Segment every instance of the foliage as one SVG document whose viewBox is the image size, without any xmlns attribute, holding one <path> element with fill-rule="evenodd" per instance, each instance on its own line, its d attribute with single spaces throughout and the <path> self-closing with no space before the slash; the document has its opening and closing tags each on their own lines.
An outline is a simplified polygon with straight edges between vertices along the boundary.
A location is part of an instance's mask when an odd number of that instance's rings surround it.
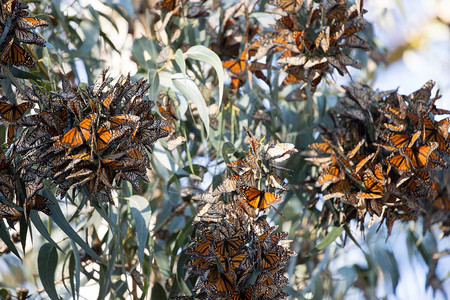
<svg viewBox="0 0 450 300">
<path fill-rule="evenodd" d="M 362 245 L 353 234 L 353 218 L 365 229 L 365 213 L 385 219 L 391 235 L 394 220 L 422 217 L 426 231 L 434 222 L 442 225 L 443 232 L 448 235 L 448 173 L 444 174 L 449 145 L 448 120 L 434 120 L 437 111 L 431 95 L 432 83 L 407 97 L 394 92 L 375 92 L 361 83 L 343 88 L 336 85 L 332 76 L 355 76 L 351 68 L 383 63 L 373 57 L 382 51 L 375 46 L 371 25 L 364 20 L 363 2 L 339 0 L 205 1 L 162 0 L 157 3 L 144 1 L 133 7 L 128 0 L 87 4 L 50 0 L 25 4 L 16 0 L 2 0 L 0 20 L 0 69 L 2 98 L 0 102 L 0 239 L 1 296 L 67 298 L 183 298 L 179 294 L 240 299 L 291 297 L 302 299 L 343 298 L 358 292 L 371 299 L 386 277 L 385 286 L 393 293 L 399 280 L 399 269 L 393 251 L 379 246 L 381 234 L 367 228 L 367 239 Z M 412 256 L 420 256 L 429 267 L 428 284 L 441 291 L 443 279 L 434 272 L 440 256 L 433 236 L 428 233 L 422 240 L 416 230 L 409 228 L 406 244 Z M 337 246 L 340 241 L 345 250 L 355 245 L 362 262 L 343 266 L 335 265 L 343 251 Z M 429 146 L 424 159 L 406 160 L 409 152 Z M 417 187 L 404 200 L 404 185 Z M 394 157 L 405 161 L 408 168 L 395 167 Z M 407 139 L 399 145 L 391 137 L 402 135 Z M 126 72 L 112 79 L 117 70 Z M 136 75 L 128 74 L 136 65 Z M 124 44 L 114 37 L 123 36 Z"/>
</svg>

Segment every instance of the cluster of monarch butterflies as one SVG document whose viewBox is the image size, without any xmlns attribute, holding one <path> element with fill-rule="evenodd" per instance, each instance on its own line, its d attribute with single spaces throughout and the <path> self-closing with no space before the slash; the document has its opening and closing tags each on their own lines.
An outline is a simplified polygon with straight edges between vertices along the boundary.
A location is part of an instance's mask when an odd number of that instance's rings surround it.
<svg viewBox="0 0 450 300">
<path fill-rule="evenodd" d="M 282 193 L 287 190 L 287 185 L 272 169 L 285 169 L 277 165 L 287 159 L 291 154 L 297 152 L 293 145 L 288 143 L 282 144 L 266 145 L 261 153 L 261 144 L 251 132 L 244 127 L 247 134 L 251 148 L 248 154 L 240 160 L 228 163 L 231 174 L 211 192 L 207 192 L 192 198 L 205 204 L 194 220 L 198 226 L 198 237 L 192 239 L 191 244 L 185 252 L 192 256 L 186 266 L 188 270 L 187 274 L 199 276 L 193 290 L 196 294 L 195 298 L 252 299 L 281 299 L 288 296 L 281 290 L 288 282 L 282 271 L 285 264 L 295 253 L 288 249 L 288 241 L 284 240 L 288 233 L 275 233 L 276 227 L 271 227 L 263 216 L 258 217 L 260 211 L 283 201 Z M 265 189 L 260 188 L 264 181 Z"/>
<path fill-rule="evenodd" d="M 206 30 L 211 39 L 210 49 L 217 53 L 231 77 L 230 92 L 234 93 L 248 81 L 252 81 L 253 75 L 270 86 L 271 84 L 269 71 L 276 68 L 270 63 L 275 55 L 278 59 L 278 69 L 282 69 L 287 75 L 280 87 L 292 84 L 300 84 L 299 91 L 292 99 L 306 99 L 305 88 L 310 83 L 312 93 L 327 73 L 332 74 L 335 68 L 341 76 L 349 72 L 347 66 L 359 68 L 361 64 L 348 56 L 348 52 L 353 49 L 369 50 L 369 44 L 355 34 L 365 29 L 363 0 L 356 0 L 355 4 L 349 5 L 346 0 L 308 1 L 298 0 L 242 1 L 229 2 L 223 7 L 214 4 L 206 7 L 203 1 L 187 6 L 186 0 L 160 0 L 155 7 L 166 14 L 153 12 L 161 17 L 162 28 L 170 28 L 171 43 L 183 36 L 175 18 L 182 15 L 188 18 L 209 17 L 208 11 L 212 12 L 221 7 L 223 16 L 219 26 L 213 28 L 205 21 Z M 266 28 L 247 16 L 261 10 L 261 4 L 266 5 L 274 17 L 275 25 Z"/>
<path fill-rule="evenodd" d="M 321 134 L 322 142 L 310 144 L 307 159 L 318 167 L 319 175 L 314 182 L 316 187 L 313 204 L 318 200 L 317 194 L 323 194 L 323 200 L 332 201 L 336 208 L 343 213 L 346 219 L 357 219 L 363 223 L 365 213 L 369 213 L 373 220 L 379 218 L 386 221 L 389 235 L 395 220 L 414 220 L 420 215 L 425 215 L 426 224 L 448 222 L 450 214 L 450 195 L 447 189 L 441 190 L 439 182 L 439 171 L 447 168 L 446 158 L 450 153 L 450 138 L 449 133 L 450 117 L 441 116 L 450 112 L 436 108 L 435 101 L 439 98 L 438 91 L 434 97 L 431 92 L 435 82 L 430 81 L 417 91 L 407 96 L 401 95 L 394 91 L 376 94 L 366 87 L 356 84 L 346 88 L 347 97 L 341 99 L 341 105 L 337 113 L 332 115 L 336 128 L 323 128 Z"/>
<path fill-rule="evenodd" d="M 119 78 L 113 86 L 113 79 L 107 75 L 106 69 L 97 82 L 84 90 L 75 87 L 65 78 L 62 85 L 62 91 L 46 93 L 40 90 L 24 87 L 20 98 L 27 100 L 21 110 L 14 106 L 10 115 L 0 110 L 2 118 L 13 117 L 17 119 L 17 126 L 24 126 L 18 137 L 12 136 L 14 143 L 13 150 L 22 158 L 17 169 L 26 183 L 27 197 L 30 197 L 43 187 L 43 180 L 47 178 L 52 181 L 51 187 L 58 187 L 56 194 L 64 197 L 70 188 L 74 191 L 87 189 L 91 197 L 101 201 L 112 200 L 113 184 L 120 186 L 122 180 L 129 181 L 136 190 L 140 189 L 140 178 L 148 182 L 147 171 L 150 167 L 149 154 L 155 141 L 168 135 L 173 130 L 166 122 L 155 117 L 151 112 L 154 102 L 144 99 L 149 85 L 143 78 L 132 84 L 129 76 Z M 34 106 L 37 114 L 22 116 L 26 109 Z M 10 104 L 0 103 L 5 106 Z"/>
<path fill-rule="evenodd" d="M 248 154 L 241 159 L 227 164 L 231 174 L 211 192 L 206 192 L 195 197 L 192 199 L 205 202 L 208 209 L 203 210 L 207 215 L 199 214 L 198 218 L 211 217 L 216 210 L 220 211 L 225 203 L 235 206 L 240 206 L 249 215 L 253 217 L 258 216 L 259 212 L 283 201 L 282 194 L 289 188 L 282 178 L 275 173 L 274 169 L 285 169 L 276 165 L 286 160 L 294 153 L 297 152 L 293 144 L 287 143 L 265 145 L 261 155 L 261 144 L 253 134 L 244 127 L 249 139 L 251 147 Z"/>
<path fill-rule="evenodd" d="M 289 84 L 300 84 L 300 91 L 304 90 L 309 82 L 311 86 L 311 92 L 315 91 L 317 86 L 325 74 L 332 73 L 335 68 L 341 76 L 348 72 L 347 66 L 359 68 L 360 64 L 345 54 L 351 49 L 358 49 L 369 50 L 369 44 L 355 34 L 365 29 L 365 23 L 362 16 L 364 12 L 362 0 L 348 7 L 345 0 L 335 1 L 331 0 L 318 3 L 311 1 L 306 4 L 301 0 L 273 0 L 268 2 L 276 8 L 272 11 L 277 18 L 276 24 L 272 26 L 272 31 L 264 30 L 258 25 L 246 26 L 247 30 L 240 40 L 235 37 L 239 34 L 239 11 L 241 16 L 246 14 L 241 9 L 245 8 L 249 14 L 256 7 L 257 0 L 247 7 L 241 2 L 229 8 L 230 12 L 224 22 L 224 27 L 218 43 L 214 43 L 210 46 L 224 60 L 223 65 L 229 72 L 231 76 L 230 92 L 234 92 L 246 82 L 247 74 L 253 74 L 258 78 L 270 85 L 270 82 L 262 71 L 271 69 L 270 65 L 259 61 L 265 56 L 270 57 L 277 53 L 282 55 L 277 60 L 279 67 L 288 74 L 282 83 L 282 87 Z M 252 42 L 239 53 L 239 46 L 242 39 Z"/>
<path fill-rule="evenodd" d="M 51 211 L 46 205 L 54 203 L 40 194 L 34 193 L 26 197 L 16 191 L 24 189 L 20 184 L 25 183 L 25 190 L 29 191 L 30 186 L 26 185 L 26 175 L 22 179 L 24 180 L 16 180 L 15 167 L 11 164 L 11 160 L 7 158 L 3 151 L 0 148 L 0 220 L 5 218 L 11 226 L 23 216 L 28 219 L 31 209 L 41 211 L 48 215 L 51 215 Z"/>
<path fill-rule="evenodd" d="M 271 227 L 263 216 L 256 219 L 249 217 L 241 208 L 235 209 L 227 207 L 224 212 L 226 217 L 219 222 L 203 223 L 198 224 L 197 237 L 192 238 L 189 246 L 185 252 L 190 255 L 190 259 L 185 266 L 187 270 L 187 276 L 197 276 L 198 278 L 192 291 L 196 294 L 191 299 L 285 299 L 288 295 L 281 290 L 288 283 L 288 279 L 284 276 L 283 268 L 286 262 L 296 254 L 288 248 L 289 240 L 285 240 L 287 232 L 275 232 L 277 226 Z"/>
<path fill-rule="evenodd" d="M 325 74 L 331 74 L 335 68 L 341 76 L 348 72 L 347 66 L 359 68 L 361 64 L 344 54 L 353 48 L 369 50 L 369 45 L 355 34 L 366 28 L 363 16 L 363 0 L 357 0 L 355 4 L 347 7 L 347 0 L 328 0 L 320 3 L 310 2 L 308 6 L 300 10 L 303 1 L 275 0 L 271 2 L 284 13 L 278 20 L 274 28 L 275 32 L 268 35 L 259 43 L 272 46 L 270 51 L 281 53 L 278 62 L 288 74 L 282 85 L 301 83 L 300 90 L 304 89 L 307 84 L 311 83 L 311 92 L 313 93 Z"/>
<path fill-rule="evenodd" d="M 23 48 L 19 43 L 34 44 L 45 48 L 46 41 L 32 31 L 34 29 L 38 27 L 48 26 L 47 21 L 37 18 L 29 17 L 27 11 L 28 5 L 20 2 L 17 0 L 2 0 L 0 8 L 1 9 L 0 20 L 0 35 L 2 38 L 0 47 L 1 51 L 0 56 L 0 61 L 1 67 L 0 78 L 6 77 L 4 70 L 3 71 L 4 66 L 25 66 L 30 68 L 34 66 L 35 60 L 28 51 Z"/>
</svg>

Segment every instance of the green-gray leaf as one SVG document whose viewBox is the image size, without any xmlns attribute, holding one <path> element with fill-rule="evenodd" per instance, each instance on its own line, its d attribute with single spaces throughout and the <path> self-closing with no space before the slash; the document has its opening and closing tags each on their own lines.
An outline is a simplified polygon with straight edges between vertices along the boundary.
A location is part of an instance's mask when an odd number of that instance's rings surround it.
<svg viewBox="0 0 450 300">
<path fill-rule="evenodd" d="M 211 64 L 215 70 L 217 74 L 219 82 L 219 100 L 218 105 L 221 106 L 223 94 L 224 79 L 224 75 L 222 63 L 220 59 L 216 53 L 206 47 L 202 45 L 197 45 L 188 49 L 188 50 L 185 54 L 190 58 L 205 62 Z"/>
<path fill-rule="evenodd" d="M 149 233 L 149 226 L 151 215 L 151 211 L 149 201 L 145 198 L 138 195 L 134 195 L 129 198 L 130 202 L 130 207 L 133 218 L 135 222 L 137 236 L 138 248 L 138 255 L 141 265 L 143 265 L 144 253 L 145 246 L 147 245 L 147 240 Z"/>
<path fill-rule="evenodd" d="M 185 97 L 193 102 L 196 106 L 198 110 L 200 117 L 204 124 L 207 135 L 208 138 L 209 134 L 209 117 L 206 103 L 196 83 L 189 78 L 185 77 L 180 73 L 172 75 L 172 81 L 174 85 Z"/>
<path fill-rule="evenodd" d="M 40 248 L 38 256 L 38 268 L 39 276 L 41 280 L 43 286 L 48 296 L 52 299 L 59 299 L 55 288 L 54 277 L 57 264 L 58 260 L 58 255 L 55 247 L 49 243 L 46 243 Z"/>
<path fill-rule="evenodd" d="M 310 253 L 309 256 L 313 255 L 324 249 L 330 245 L 331 243 L 335 241 L 337 237 L 339 237 L 344 230 L 344 228 L 342 227 L 333 227 L 331 231 L 326 235 L 324 239 L 315 246 Z"/>
</svg>

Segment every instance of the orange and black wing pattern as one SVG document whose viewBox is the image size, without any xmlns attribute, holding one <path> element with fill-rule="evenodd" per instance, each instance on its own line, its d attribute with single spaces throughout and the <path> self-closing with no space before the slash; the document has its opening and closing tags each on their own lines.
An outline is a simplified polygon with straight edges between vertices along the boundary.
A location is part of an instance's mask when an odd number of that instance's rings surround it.
<svg viewBox="0 0 450 300">
<path fill-rule="evenodd" d="M 248 204 L 254 208 L 265 209 L 274 204 L 282 202 L 282 198 L 279 194 L 266 192 L 247 186 L 241 186 L 239 189 L 244 196 Z"/>
<path fill-rule="evenodd" d="M 29 102 L 23 103 L 18 105 L 10 104 L 6 102 L 0 102 L 0 119 L 4 119 L 6 121 L 10 123 L 14 123 L 18 121 L 24 114 L 28 109 L 32 108 L 34 104 Z"/>
<path fill-rule="evenodd" d="M 71 129 L 64 134 L 61 139 L 55 142 L 55 146 L 61 146 L 61 145 L 73 148 L 83 144 L 90 139 L 91 135 L 91 126 L 96 116 L 95 114 L 91 114 L 80 122 L 78 126 Z"/>
<path fill-rule="evenodd" d="M 30 68 L 34 66 L 36 62 L 30 54 L 18 44 L 12 41 L 7 45 L 1 54 L 0 60 L 3 65 L 7 65 L 10 64 L 14 66 L 25 66 Z"/>
</svg>

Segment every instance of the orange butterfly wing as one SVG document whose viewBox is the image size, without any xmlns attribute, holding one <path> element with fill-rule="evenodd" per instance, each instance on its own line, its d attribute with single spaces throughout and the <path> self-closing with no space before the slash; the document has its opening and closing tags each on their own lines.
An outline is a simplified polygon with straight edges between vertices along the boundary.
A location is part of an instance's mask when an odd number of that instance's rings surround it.
<svg viewBox="0 0 450 300">
<path fill-rule="evenodd" d="M 265 209 L 273 204 L 279 203 L 283 201 L 280 195 L 272 193 L 261 191 L 257 189 L 247 186 L 243 186 L 239 188 L 241 189 L 240 190 L 244 195 L 249 205 L 255 208 L 261 209 Z"/>
<path fill-rule="evenodd" d="M 35 61 L 31 55 L 19 45 L 15 43 L 11 39 L 11 41 L 5 48 L 2 53 L 0 58 L 3 65 L 7 65 L 10 63 L 15 66 L 25 66 L 30 68 L 34 66 Z"/>
<path fill-rule="evenodd" d="M 95 114 L 91 114 L 83 120 L 82 120 L 78 126 L 71 129 L 64 134 L 62 138 L 55 143 L 55 146 L 60 146 L 62 145 L 69 146 L 72 148 L 76 147 L 82 144 L 86 141 L 91 137 L 91 132 L 90 128 L 95 118 Z"/>
</svg>

